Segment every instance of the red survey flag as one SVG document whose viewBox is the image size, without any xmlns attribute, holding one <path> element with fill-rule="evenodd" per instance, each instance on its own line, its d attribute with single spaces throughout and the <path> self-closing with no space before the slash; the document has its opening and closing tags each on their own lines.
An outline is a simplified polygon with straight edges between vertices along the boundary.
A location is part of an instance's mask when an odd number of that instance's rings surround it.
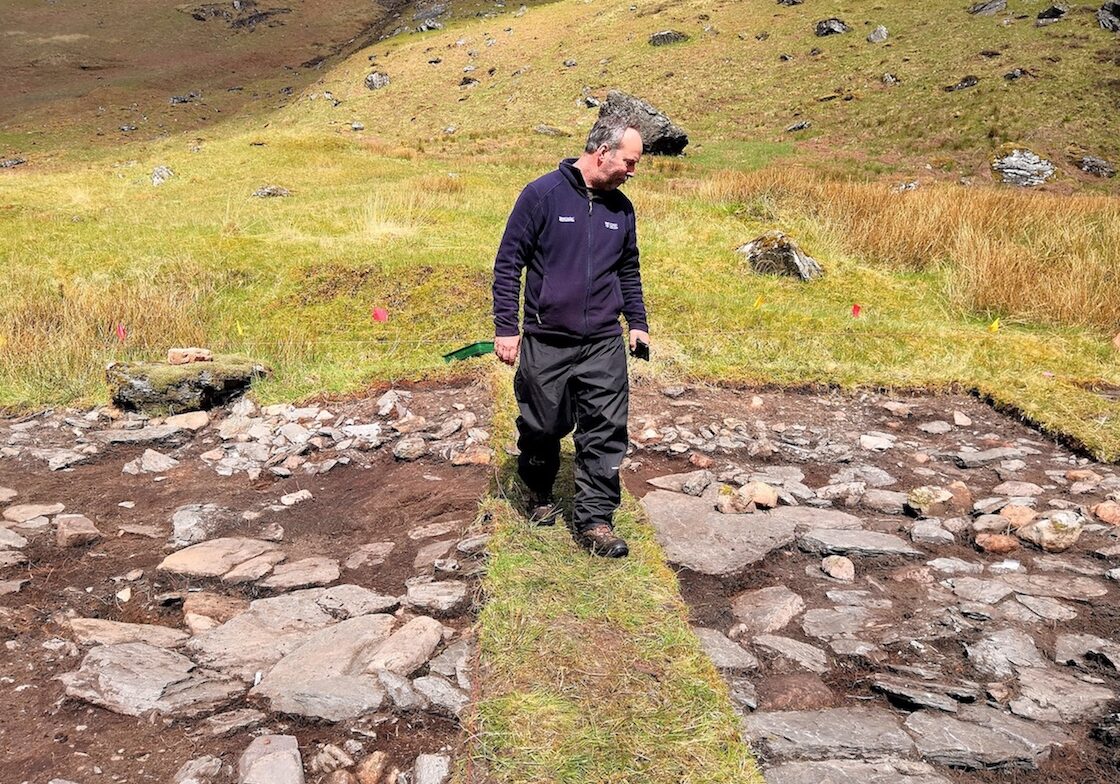
<svg viewBox="0 0 1120 784">
<path fill-rule="evenodd" d="M 387 322 L 389 317 L 386 309 L 381 307 L 375 307 L 372 311 L 372 317 L 374 321 L 381 322 Z"/>
<path fill-rule="evenodd" d="M 118 341 L 122 343 L 125 342 L 127 336 L 127 332 L 123 324 L 123 323 L 118 322 L 115 331 Z"/>
<path fill-rule="evenodd" d="M 851 314 L 853 318 L 859 318 L 861 313 L 862 308 L 858 303 L 854 303 L 851 310 Z"/>
</svg>

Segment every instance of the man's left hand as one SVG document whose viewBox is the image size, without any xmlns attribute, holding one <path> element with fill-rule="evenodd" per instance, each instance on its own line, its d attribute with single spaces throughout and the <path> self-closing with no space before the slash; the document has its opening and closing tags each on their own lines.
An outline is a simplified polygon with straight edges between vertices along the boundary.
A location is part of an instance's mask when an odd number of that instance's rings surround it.
<svg viewBox="0 0 1120 784">
<path fill-rule="evenodd" d="M 629 330 L 629 346 L 631 351 L 635 350 L 638 342 L 640 341 L 650 346 L 650 338 L 648 332 L 641 330 Z"/>
</svg>

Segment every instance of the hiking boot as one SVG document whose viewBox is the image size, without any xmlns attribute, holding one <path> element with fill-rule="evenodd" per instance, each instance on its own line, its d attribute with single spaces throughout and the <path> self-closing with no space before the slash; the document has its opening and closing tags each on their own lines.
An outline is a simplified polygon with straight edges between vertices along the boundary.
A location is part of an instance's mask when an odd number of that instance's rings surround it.
<svg viewBox="0 0 1120 784">
<path fill-rule="evenodd" d="M 594 554 L 605 557 L 614 558 L 626 557 L 629 552 L 627 542 L 615 535 L 611 527 L 605 524 L 597 524 L 583 530 L 579 534 L 580 542 Z"/>
<path fill-rule="evenodd" d="M 546 496 L 530 495 L 526 515 L 531 525 L 538 526 L 553 526 L 562 513 L 562 506 L 551 497 Z"/>
</svg>

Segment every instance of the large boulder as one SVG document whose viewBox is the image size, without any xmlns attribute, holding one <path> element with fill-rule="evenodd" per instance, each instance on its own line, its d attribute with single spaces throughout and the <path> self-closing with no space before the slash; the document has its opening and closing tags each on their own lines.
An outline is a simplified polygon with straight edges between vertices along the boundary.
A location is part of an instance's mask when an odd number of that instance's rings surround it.
<svg viewBox="0 0 1120 784">
<path fill-rule="evenodd" d="M 224 403 L 247 390 L 253 380 L 271 374 L 269 367 L 242 356 L 233 355 L 215 355 L 213 361 L 175 365 L 159 362 L 111 363 L 105 371 L 113 403 L 121 409 L 148 411 L 161 414 L 207 409 Z"/>
<path fill-rule="evenodd" d="M 1032 187 L 1044 184 L 1054 176 L 1056 170 L 1053 164 L 1032 151 L 1021 146 L 1005 145 L 992 161 L 991 167 L 1004 183 L 1022 187 Z"/>
<path fill-rule="evenodd" d="M 676 155 L 682 153 L 689 142 L 687 134 L 677 126 L 662 112 L 644 100 L 617 90 L 611 90 L 600 108 L 599 117 L 614 115 L 623 117 L 635 126 L 642 135 L 645 153 L 655 155 Z"/>
<path fill-rule="evenodd" d="M 1120 2 L 1105 2 L 1097 13 L 1097 20 L 1101 28 L 1115 32 L 1120 32 Z"/>
<path fill-rule="evenodd" d="M 1007 0 L 987 0 L 984 2 L 980 2 L 973 5 L 967 9 L 969 14 L 985 16 L 991 16 L 1006 10 L 1007 6 Z"/>
<path fill-rule="evenodd" d="M 817 261 L 803 252 L 794 240 L 779 230 L 771 230 L 738 248 L 737 252 L 745 256 L 754 271 L 761 274 L 775 274 L 798 278 L 807 281 L 823 275 L 823 270 Z"/>
</svg>

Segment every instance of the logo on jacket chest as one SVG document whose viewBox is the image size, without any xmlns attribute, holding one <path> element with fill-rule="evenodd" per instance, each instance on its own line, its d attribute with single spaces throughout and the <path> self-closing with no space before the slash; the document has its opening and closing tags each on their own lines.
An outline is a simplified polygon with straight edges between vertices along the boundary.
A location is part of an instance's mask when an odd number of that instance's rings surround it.
<svg viewBox="0 0 1120 784">
<path fill-rule="evenodd" d="M 575 223 L 575 216 L 568 216 L 560 215 L 557 220 L 561 223 Z"/>
<path fill-rule="evenodd" d="M 615 222 L 604 221 L 604 226 L 608 229 L 617 231 L 619 228 L 619 224 Z"/>
</svg>

